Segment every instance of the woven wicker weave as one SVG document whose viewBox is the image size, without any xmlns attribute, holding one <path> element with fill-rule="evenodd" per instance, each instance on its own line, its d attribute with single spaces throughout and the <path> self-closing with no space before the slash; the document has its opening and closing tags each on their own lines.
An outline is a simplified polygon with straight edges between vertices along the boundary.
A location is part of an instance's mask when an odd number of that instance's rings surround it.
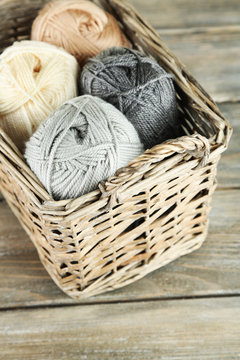
<svg viewBox="0 0 240 360">
<path fill-rule="evenodd" d="M 0 130 L 0 188 L 13 211 L 37 248 L 41 261 L 57 285 L 69 295 L 75 298 L 87 297 L 124 286 L 179 257 L 200 247 L 206 237 L 211 198 L 215 187 L 216 168 L 221 154 L 226 148 L 231 134 L 231 128 L 209 96 L 185 69 L 165 45 L 154 30 L 143 19 L 128 2 L 121 0 L 103 0 L 102 5 L 118 19 L 128 37 L 135 47 L 156 58 L 165 69 L 174 75 L 183 130 L 186 136 L 159 145 L 147 151 L 125 168 L 121 169 L 97 190 L 74 200 L 53 201 L 24 162 L 23 157 L 5 134 Z M 2 50 L 16 39 L 28 39 L 31 23 L 37 12 L 43 5 L 45 1 L 33 0 L 15 1 L 0 1 L 0 45 Z"/>
</svg>

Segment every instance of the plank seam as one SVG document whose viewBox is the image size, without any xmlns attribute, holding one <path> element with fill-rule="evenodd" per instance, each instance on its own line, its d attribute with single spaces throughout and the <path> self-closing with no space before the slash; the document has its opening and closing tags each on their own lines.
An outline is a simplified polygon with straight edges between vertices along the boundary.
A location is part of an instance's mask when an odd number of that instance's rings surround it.
<svg viewBox="0 0 240 360">
<path fill-rule="evenodd" d="M 105 305 L 123 304 L 134 303 L 160 302 L 173 301 L 179 301 L 194 300 L 205 299 L 232 298 L 240 298 L 240 293 L 234 293 L 230 294 L 219 294 L 197 295 L 193 295 L 178 297 L 179 296 L 161 298 L 161 297 L 150 298 L 146 299 L 142 298 L 135 299 L 121 300 L 97 301 L 89 302 L 85 302 L 65 304 L 47 304 L 31 305 L 0 308 L 0 312 L 9 311 L 13 311 L 33 309 L 54 308 L 72 307 L 81 306 Z"/>
</svg>

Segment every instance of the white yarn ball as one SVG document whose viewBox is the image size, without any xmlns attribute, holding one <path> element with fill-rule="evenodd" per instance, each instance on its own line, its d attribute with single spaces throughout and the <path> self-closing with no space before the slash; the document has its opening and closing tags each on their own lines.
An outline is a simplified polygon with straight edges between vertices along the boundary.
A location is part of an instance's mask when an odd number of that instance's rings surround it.
<svg viewBox="0 0 240 360">
<path fill-rule="evenodd" d="M 137 132 L 133 126 L 122 113 L 112 105 L 99 98 L 88 95 L 84 95 L 68 101 L 53 113 L 38 129 L 32 136 L 26 146 L 25 158 L 28 164 L 52 197 L 57 200 L 64 199 L 75 198 L 96 189 L 99 183 L 111 176 L 120 168 L 125 166 L 133 159 L 141 154 L 144 150 Z"/>
<path fill-rule="evenodd" d="M 59 106 L 69 99 L 77 96 L 77 78 L 79 69 L 76 59 L 64 50 L 56 47 L 52 45 L 37 41 L 23 41 L 16 42 L 2 53 L 0 57 L 0 125 L 12 139 L 20 149 L 24 149 L 24 142 L 29 138 L 39 125 L 43 121 Z"/>
</svg>

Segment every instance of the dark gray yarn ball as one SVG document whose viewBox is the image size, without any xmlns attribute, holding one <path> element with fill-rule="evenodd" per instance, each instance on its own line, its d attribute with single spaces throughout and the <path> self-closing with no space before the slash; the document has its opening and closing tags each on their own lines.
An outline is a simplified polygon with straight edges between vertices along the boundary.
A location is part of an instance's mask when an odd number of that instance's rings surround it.
<svg viewBox="0 0 240 360">
<path fill-rule="evenodd" d="M 102 52 L 97 56 L 90 59 L 83 69 L 80 79 L 80 91 L 85 94 L 89 94 L 99 97 L 112 104 L 121 111 L 136 128 L 145 147 L 149 148 L 166 140 L 178 136 L 179 124 L 177 113 L 177 106 L 176 95 L 173 83 L 172 76 L 169 74 L 158 64 L 154 60 L 139 52 L 131 49 L 120 47 L 113 47 Z"/>
</svg>

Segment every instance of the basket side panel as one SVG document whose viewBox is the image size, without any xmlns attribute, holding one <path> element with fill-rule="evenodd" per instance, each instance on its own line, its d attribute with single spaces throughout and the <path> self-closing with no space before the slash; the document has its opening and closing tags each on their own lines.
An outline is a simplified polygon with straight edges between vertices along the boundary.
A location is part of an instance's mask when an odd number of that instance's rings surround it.
<svg viewBox="0 0 240 360">
<path fill-rule="evenodd" d="M 77 298 L 90 296 L 121 287 L 138 279 L 150 272 L 200 247 L 206 236 L 207 232 L 211 198 L 215 187 L 216 166 L 219 159 L 219 155 L 209 162 L 204 168 L 196 169 L 196 161 L 183 162 L 178 159 L 173 168 L 166 169 L 161 166 L 162 172 L 158 165 L 152 167 L 150 171 L 145 173 L 141 182 L 132 187 L 130 191 L 124 191 L 120 194 L 122 201 L 108 212 L 96 208 L 97 203 L 87 210 L 85 216 L 75 217 L 72 221 L 72 236 L 62 237 L 61 228 L 58 229 L 58 239 L 49 232 L 48 241 L 55 249 L 55 259 L 61 279 L 59 281 L 63 290 L 71 296 Z M 174 157 L 168 160 L 174 163 Z"/>
<path fill-rule="evenodd" d="M 38 252 L 40 258 L 45 267 L 55 282 L 60 286 L 59 279 L 59 275 L 57 271 L 54 253 L 54 249 L 49 242 L 46 235 L 48 230 L 45 219 L 42 217 L 41 210 L 41 206 L 35 206 L 39 199 L 33 200 L 35 196 L 27 186 L 16 178 L 14 169 L 12 164 L 8 161 L 6 159 L 0 151 L 0 189 L 8 204 L 15 215 L 18 219 L 22 226 L 29 236 L 34 244 Z M 65 226 L 63 233 L 65 236 L 68 231 Z"/>
<path fill-rule="evenodd" d="M 32 22 L 37 15 L 38 11 L 50 0 L 21 0 L 21 3 L 17 0 L 0 0 L 0 53 L 7 47 L 11 45 L 14 41 L 28 39 L 29 37 Z"/>
</svg>

